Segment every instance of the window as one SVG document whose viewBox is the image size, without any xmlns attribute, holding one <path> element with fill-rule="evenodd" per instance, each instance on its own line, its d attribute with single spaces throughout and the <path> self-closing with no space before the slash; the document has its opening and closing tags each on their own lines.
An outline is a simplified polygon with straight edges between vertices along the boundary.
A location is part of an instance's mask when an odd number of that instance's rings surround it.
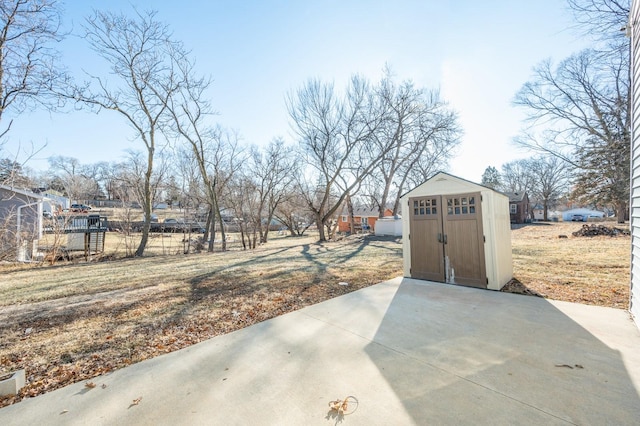
<svg viewBox="0 0 640 426">
<path fill-rule="evenodd" d="M 413 204 L 414 212 L 414 216 L 418 216 L 433 215 L 437 214 L 437 199 L 422 199 L 418 200 L 414 200 L 414 206 Z"/>
<path fill-rule="evenodd" d="M 466 197 L 468 196 L 462 196 L 464 197 L 447 198 L 447 215 L 468 215 L 476 213 L 476 201 L 474 196 Z"/>
<path fill-rule="evenodd" d="M 348 220 L 347 221 L 347 217 L 348 216 L 344 215 L 342 217 L 342 222 L 347 222 Z"/>
<path fill-rule="evenodd" d="M 510 214 L 516 214 L 517 212 L 517 204 L 510 204 Z"/>
<path fill-rule="evenodd" d="M 362 225 L 368 225 L 368 218 L 366 217 L 362 217 L 361 220 Z"/>
</svg>

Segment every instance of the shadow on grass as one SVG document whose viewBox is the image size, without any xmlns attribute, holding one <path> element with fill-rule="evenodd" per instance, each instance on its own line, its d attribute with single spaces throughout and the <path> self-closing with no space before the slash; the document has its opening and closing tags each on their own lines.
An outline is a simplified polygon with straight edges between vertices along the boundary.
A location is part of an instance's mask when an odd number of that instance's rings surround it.
<svg viewBox="0 0 640 426">
<path fill-rule="evenodd" d="M 554 224 L 552 223 L 559 223 L 557 222 L 547 222 L 535 221 L 537 222 L 524 223 L 520 224 L 512 223 L 511 226 L 511 230 L 521 229 L 527 227 L 532 227 L 549 226 Z"/>
</svg>

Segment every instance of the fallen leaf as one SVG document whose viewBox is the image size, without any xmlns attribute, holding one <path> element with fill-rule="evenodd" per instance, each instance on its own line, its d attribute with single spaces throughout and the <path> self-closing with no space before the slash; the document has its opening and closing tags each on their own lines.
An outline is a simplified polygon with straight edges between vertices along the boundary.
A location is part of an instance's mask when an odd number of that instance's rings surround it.
<svg viewBox="0 0 640 426">
<path fill-rule="evenodd" d="M 101 387 L 103 389 L 107 388 L 107 385 L 106 384 L 102 384 Z"/>
<path fill-rule="evenodd" d="M 353 396 L 348 396 L 343 400 L 338 399 L 334 401 L 330 401 L 329 404 L 330 409 L 339 413 L 337 414 L 344 415 L 351 414 L 355 409 L 352 410 L 351 413 L 347 413 L 349 406 L 349 399 L 352 399 L 355 404 L 357 409 L 358 403 L 358 399 Z"/>
<path fill-rule="evenodd" d="M 91 389 L 96 387 L 96 384 L 92 382 L 86 382 L 85 385 L 86 388 L 90 388 Z"/>
<path fill-rule="evenodd" d="M 142 396 L 133 400 L 132 405 L 139 405 L 140 401 L 141 403 L 142 397 Z"/>
<path fill-rule="evenodd" d="M 70 410 L 65 409 L 61 411 L 60 414 L 64 414 L 68 412 Z"/>
</svg>

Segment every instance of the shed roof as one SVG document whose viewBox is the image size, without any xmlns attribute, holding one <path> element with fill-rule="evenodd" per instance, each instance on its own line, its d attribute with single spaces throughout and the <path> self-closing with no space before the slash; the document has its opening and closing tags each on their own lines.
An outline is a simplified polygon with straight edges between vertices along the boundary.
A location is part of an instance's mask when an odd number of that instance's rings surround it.
<svg viewBox="0 0 640 426">
<path fill-rule="evenodd" d="M 466 179 L 455 176 L 443 171 L 439 171 L 430 177 L 424 182 L 403 194 L 402 198 L 419 188 L 432 182 L 443 180 L 449 180 L 460 184 L 467 187 L 472 188 L 477 191 L 486 190 L 492 191 L 500 194 L 504 194 L 490 187 L 480 184 L 471 181 Z"/>
</svg>

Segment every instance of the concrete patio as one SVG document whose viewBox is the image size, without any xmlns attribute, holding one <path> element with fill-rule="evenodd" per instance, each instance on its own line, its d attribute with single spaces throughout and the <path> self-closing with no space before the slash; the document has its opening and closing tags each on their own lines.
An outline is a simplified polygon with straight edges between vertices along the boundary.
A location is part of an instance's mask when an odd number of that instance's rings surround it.
<svg viewBox="0 0 640 426">
<path fill-rule="evenodd" d="M 640 333 L 626 311 L 398 278 L 261 323 L 94 379 L 95 388 L 86 388 L 83 382 L 0 409 L 0 425 L 166 424 L 213 425 L 290 425 L 559 424 L 637 424 L 640 417 Z M 329 411 L 328 401 L 353 395 L 359 404 L 351 404 L 350 413 L 342 418 Z"/>
</svg>

